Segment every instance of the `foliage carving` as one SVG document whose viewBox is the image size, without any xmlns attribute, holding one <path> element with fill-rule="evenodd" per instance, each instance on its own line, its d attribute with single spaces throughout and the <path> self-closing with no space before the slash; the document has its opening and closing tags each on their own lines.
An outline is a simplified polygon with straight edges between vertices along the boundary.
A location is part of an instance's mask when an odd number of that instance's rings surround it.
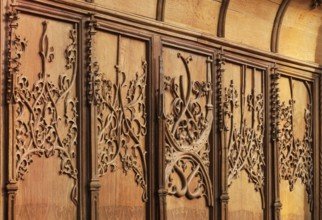
<svg viewBox="0 0 322 220">
<path fill-rule="evenodd" d="M 120 67 L 116 65 L 115 70 L 116 78 L 115 82 L 105 78 L 104 74 L 100 72 L 99 66 L 96 61 L 93 65 L 93 85 L 94 83 L 93 99 L 96 106 L 97 119 L 98 151 L 98 172 L 99 176 L 105 175 L 109 170 L 113 172 L 117 170 L 117 158 L 121 161 L 123 171 L 126 175 L 129 171 L 133 171 L 135 177 L 135 181 L 143 190 L 142 199 L 145 203 L 148 199 L 147 192 L 147 179 L 146 156 L 146 151 L 142 145 L 142 142 L 147 134 L 146 109 L 145 105 L 146 99 L 145 95 L 147 63 L 144 61 L 142 64 L 142 74 L 136 73 L 135 78 L 129 81 L 126 78 L 126 73 L 120 70 Z"/>
<path fill-rule="evenodd" d="M 210 164 L 209 157 L 210 147 L 208 143 L 209 135 L 212 127 L 213 115 L 213 107 L 211 101 L 212 89 L 210 67 L 208 70 L 207 77 L 207 81 L 192 81 L 189 64 L 193 61 L 191 56 L 185 58 L 178 52 L 178 57 L 184 65 L 186 73 L 187 83 L 186 91 L 184 92 L 183 75 L 179 75 L 179 80 L 175 77 L 164 76 L 164 90 L 172 100 L 171 113 L 165 115 L 166 121 L 166 142 L 165 146 L 166 150 L 166 182 L 168 189 L 168 194 L 180 197 L 185 196 L 189 199 L 199 198 L 203 195 L 207 200 L 208 205 L 212 205 L 213 196 L 212 193 L 212 186 L 210 178 L 208 174 Z M 173 175 L 177 175 L 180 180 L 180 184 L 175 183 Z M 206 105 L 202 107 L 201 100 L 206 100 Z M 211 62 L 209 59 L 207 62 Z"/>
<path fill-rule="evenodd" d="M 20 60 L 27 45 L 27 40 L 17 35 L 16 34 L 13 43 L 16 56 L 14 58 L 17 70 L 14 75 L 13 98 L 15 109 L 15 133 L 16 167 L 16 180 L 23 180 L 33 159 L 34 156 L 43 157 L 52 157 L 57 153 L 61 161 L 60 168 L 60 174 L 65 174 L 74 180 L 74 186 L 71 195 L 72 201 L 77 205 L 77 172 L 75 163 L 78 127 L 77 126 L 77 98 L 73 96 L 73 91 L 77 69 L 77 47 L 76 30 L 72 29 L 69 37 L 71 42 L 67 47 L 65 51 L 66 65 L 65 64 L 66 73 L 59 75 L 57 85 L 52 82 L 50 78 L 51 73 L 48 64 L 54 62 L 54 48 L 49 46 L 49 39 L 47 34 L 48 22 L 44 21 L 42 24 L 43 27 L 40 42 L 39 54 L 41 61 L 41 71 L 38 75 L 38 79 L 31 85 L 30 81 L 27 76 L 19 71 Z"/>
</svg>

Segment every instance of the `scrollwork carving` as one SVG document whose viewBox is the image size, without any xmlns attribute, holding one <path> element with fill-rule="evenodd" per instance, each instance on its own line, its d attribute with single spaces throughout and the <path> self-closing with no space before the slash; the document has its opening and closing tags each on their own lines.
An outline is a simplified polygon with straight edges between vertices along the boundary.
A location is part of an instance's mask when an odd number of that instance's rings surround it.
<svg viewBox="0 0 322 220">
<path fill-rule="evenodd" d="M 144 61 L 142 64 L 142 74 L 136 73 L 135 78 L 129 81 L 127 81 L 125 72 L 121 71 L 119 66 L 115 66 L 116 81 L 114 82 L 105 78 L 103 73 L 100 72 L 98 62 L 94 63 L 93 68 L 93 83 L 94 85 L 93 98 L 97 111 L 98 165 L 98 172 L 99 176 L 105 175 L 109 170 L 113 172 L 117 170 L 117 159 L 119 158 L 122 165 L 122 170 L 126 175 L 129 171 L 133 171 L 135 176 L 135 181 L 143 190 L 142 199 L 145 203 L 148 199 L 147 190 L 147 179 L 146 156 L 146 151 L 142 145 L 142 141 L 145 137 L 147 133 L 146 114 L 146 109 L 145 104 L 146 98 L 145 94 L 146 82 L 147 63 Z M 125 101 L 122 97 L 127 97 Z"/>
<path fill-rule="evenodd" d="M 236 125 L 236 118 L 235 116 L 237 107 L 239 106 L 238 93 L 234 86 L 233 80 L 228 87 L 224 89 L 224 98 L 223 102 L 224 114 L 225 132 L 228 133 L 228 162 L 229 166 L 228 171 L 228 186 L 231 186 L 233 180 L 237 178 L 240 172 L 244 170 L 247 173 L 249 182 L 253 183 L 256 191 L 260 192 L 263 199 L 264 194 L 264 172 L 265 162 L 263 145 L 264 133 L 264 100 L 263 93 L 256 94 L 254 88 L 251 94 L 247 96 L 247 103 L 248 111 L 252 113 L 255 116 L 250 126 L 242 113 L 241 118 L 241 122 L 238 128 Z M 242 103 L 241 108 L 247 107 Z M 255 127 L 255 121 L 256 120 L 257 124 Z"/>
<path fill-rule="evenodd" d="M 179 80 L 165 75 L 164 82 L 164 90 L 172 99 L 172 106 L 171 113 L 165 115 L 166 119 L 166 142 L 165 146 L 166 154 L 166 184 L 168 188 L 168 194 L 180 197 L 185 196 L 190 199 L 194 199 L 203 196 L 207 199 L 208 205 L 212 205 L 213 198 L 211 181 L 208 172 L 210 163 L 209 158 L 210 147 L 208 143 L 209 134 L 212 127 L 213 115 L 213 107 L 211 101 L 212 97 L 211 80 L 211 75 L 210 68 L 208 65 L 207 81 L 192 81 L 189 65 L 192 60 L 191 56 L 185 58 L 178 52 L 178 57 L 184 65 L 186 71 L 187 85 L 186 92 L 183 82 L 183 76 L 179 75 Z M 181 184 L 177 185 L 173 180 L 175 173 L 179 178 Z M 200 104 L 202 99 L 206 99 L 206 107 Z"/>
<path fill-rule="evenodd" d="M 77 47 L 76 30 L 72 29 L 69 35 L 71 42 L 65 50 L 66 66 L 66 71 L 71 70 L 72 74 L 66 74 L 59 75 L 57 85 L 50 81 L 50 72 L 47 66 L 49 63 L 54 62 L 54 48 L 49 46 L 50 41 L 47 34 L 48 22 L 44 21 L 40 42 L 39 54 L 41 61 L 41 71 L 38 75 L 38 80 L 32 84 L 27 76 L 19 72 L 19 60 L 27 44 L 25 39 L 16 36 L 13 44 L 15 49 L 13 53 L 16 54 L 15 62 L 17 66 L 14 73 L 14 81 L 13 98 L 15 109 L 15 139 L 16 161 L 16 176 L 17 180 L 23 180 L 33 159 L 34 156 L 43 157 L 53 157 L 57 152 L 61 161 L 60 168 L 60 174 L 65 174 L 74 180 L 74 186 L 71 195 L 72 201 L 77 205 L 77 183 L 78 179 L 76 166 L 74 161 L 76 156 L 77 132 L 78 132 L 77 121 L 77 98 L 72 96 L 72 90 L 75 83 L 75 79 L 77 70 L 76 66 L 77 56 Z"/>
<path fill-rule="evenodd" d="M 302 141 L 299 139 L 294 137 L 294 107 L 295 101 L 293 98 L 293 88 L 292 79 L 290 78 L 291 99 L 288 101 L 288 105 L 280 100 L 279 80 L 281 75 L 274 66 L 272 77 L 272 98 L 271 102 L 272 104 L 272 140 L 277 143 L 279 168 L 278 173 L 279 180 L 284 180 L 288 181 L 290 191 L 294 190 L 294 186 L 298 179 L 305 185 L 308 196 L 308 201 L 310 204 L 312 210 L 313 204 L 313 149 L 312 142 L 313 144 L 312 133 L 312 110 L 311 101 L 304 110 L 304 123 L 305 121 L 304 135 Z M 304 83 L 310 94 L 310 89 L 306 81 Z"/>
<path fill-rule="evenodd" d="M 281 179 L 288 181 L 291 192 L 292 191 L 297 180 L 300 179 L 302 183 L 306 186 L 306 190 L 308 194 L 308 200 L 310 204 L 313 202 L 313 196 L 312 192 L 313 188 L 313 159 L 312 136 L 312 121 L 311 104 L 308 104 L 305 110 L 304 116 L 305 126 L 305 130 L 303 140 L 295 139 L 293 132 L 294 128 L 293 116 L 295 100 L 291 99 L 287 105 L 283 101 L 279 107 L 280 123 L 279 152 L 279 156 L 280 168 L 279 174 Z"/>
</svg>

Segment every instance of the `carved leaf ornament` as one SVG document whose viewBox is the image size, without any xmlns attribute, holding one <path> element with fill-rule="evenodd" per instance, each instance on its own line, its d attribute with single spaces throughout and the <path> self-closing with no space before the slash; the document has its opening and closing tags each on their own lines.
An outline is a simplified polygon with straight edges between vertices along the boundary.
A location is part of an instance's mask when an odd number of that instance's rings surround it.
<svg viewBox="0 0 322 220">
<path fill-rule="evenodd" d="M 209 158 L 210 148 L 208 142 L 209 135 L 212 127 L 213 115 L 211 100 L 211 78 L 208 72 L 207 82 L 192 81 L 189 65 L 192 61 L 192 57 L 185 58 L 178 52 L 178 57 L 185 67 L 187 82 L 187 88 L 184 92 L 183 75 L 179 75 L 179 81 L 176 77 L 172 78 L 165 75 L 164 82 L 164 89 L 172 98 L 172 112 L 166 115 L 166 182 L 168 189 L 168 194 L 180 197 L 185 196 L 190 199 L 200 198 L 202 196 L 206 197 L 208 205 L 212 205 L 213 198 L 211 181 L 208 172 L 210 163 Z M 173 175 L 177 175 L 181 181 L 179 185 L 173 182 Z M 206 106 L 200 106 L 200 100 L 205 98 L 207 102 Z"/>
<path fill-rule="evenodd" d="M 263 145 L 264 133 L 264 104 L 263 93 L 255 94 L 255 90 L 253 89 L 251 94 L 247 96 L 247 110 L 254 115 L 253 122 L 249 125 L 248 125 L 242 110 L 241 118 L 241 122 L 239 126 L 236 125 L 237 120 L 235 116 L 238 105 L 239 107 L 238 93 L 234 86 L 233 80 L 228 87 L 224 89 L 224 101 L 223 105 L 224 111 L 225 133 L 227 133 L 228 139 L 228 161 L 229 165 L 228 172 L 228 186 L 231 186 L 233 180 L 237 178 L 241 171 L 245 171 L 247 174 L 249 182 L 254 184 L 255 190 L 260 192 L 263 200 L 264 196 L 264 172 L 265 162 Z M 246 108 L 243 102 L 240 108 Z M 257 127 L 255 124 L 255 119 L 257 123 Z"/>
<path fill-rule="evenodd" d="M 101 73 L 97 62 L 93 64 L 93 69 L 94 101 L 97 111 L 98 148 L 98 170 L 99 176 L 105 175 L 109 170 L 113 172 L 117 170 L 117 161 L 121 161 L 123 171 L 125 175 L 131 170 L 134 174 L 136 183 L 143 189 L 142 199 L 145 203 L 148 199 L 147 194 L 147 183 L 146 150 L 143 148 L 141 139 L 144 139 L 147 133 L 146 123 L 147 117 L 145 104 L 146 100 L 145 94 L 146 82 L 147 63 L 144 61 L 142 64 L 142 74 L 136 73 L 134 79 L 127 81 L 125 72 L 121 71 L 119 66 L 115 66 L 116 82 L 104 78 L 104 74 Z M 125 101 L 122 97 L 126 97 Z"/>
<path fill-rule="evenodd" d="M 279 108 L 280 125 L 280 129 L 278 141 L 279 141 L 280 178 L 289 182 L 290 191 L 293 191 L 295 184 L 299 178 L 303 184 L 305 184 L 308 195 L 308 200 L 312 208 L 313 198 L 313 167 L 312 128 L 312 121 L 311 104 L 308 104 L 305 110 L 304 116 L 305 126 L 305 130 L 304 135 L 302 141 L 299 139 L 295 139 L 293 132 L 294 128 L 293 116 L 295 99 L 294 101 L 292 98 L 287 106 L 283 101 Z"/>
<path fill-rule="evenodd" d="M 312 212 L 313 208 L 313 149 L 312 142 L 313 144 L 312 117 L 312 106 L 311 101 L 309 102 L 304 110 L 304 121 L 305 125 L 303 139 L 295 138 L 294 135 L 294 107 L 295 101 L 293 98 L 293 89 L 292 78 L 289 78 L 291 94 L 291 98 L 286 105 L 286 102 L 281 102 L 279 94 L 279 80 L 281 76 L 280 72 L 275 72 L 272 76 L 272 85 L 273 89 L 272 104 L 272 112 L 273 120 L 272 128 L 274 133 L 273 140 L 276 140 L 278 145 L 279 163 L 279 179 L 288 181 L 290 191 L 293 191 L 295 185 L 298 179 L 305 185 L 308 196 L 308 202 Z M 310 100 L 312 100 L 311 93 L 308 83 L 305 81 L 304 83 L 310 95 Z"/>
<path fill-rule="evenodd" d="M 65 67 L 66 71 L 71 70 L 72 74 L 63 74 L 59 75 L 57 84 L 49 80 L 51 72 L 47 65 L 55 61 L 54 48 L 50 46 L 50 40 L 47 35 L 48 21 L 42 22 L 42 33 L 40 40 L 39 54 L 41 62 L 41 71 L 38 75 L 38 79 L 32 84 L 26 75 L 19 71 L 20 60 L 27 46 L 27 40 L 17 35 L 13 39 L 12 44 L 14 51 L 13 59 L 16 64 L 15 77 L 13 89 L 13 98 L 15 109 L 15 139 L 16 161 L 16 176 L 17 180 L 23 180 L 33 160 L 33 156 L 44 157 L 52 157 L 57 153 L 61 161 L 60 168 L 60 174 L 65 174 L 74 180 L 74 186 L 71 195 L 72 200 L 76 205 L 77 201 L 77 184 L 78 179 L 76 166 L 74 160 L 76 156 L 77 134 L 78 130 L 77 125 L 77 98 L 72 96 L 72 91 L 75 81 L 77 70 L 77 42 L 75 29 L 70 30 L 70 42 L 65 51 L 66 64 Z M 31 76 L 36 74 L 27 74 Z"/>
</svg>

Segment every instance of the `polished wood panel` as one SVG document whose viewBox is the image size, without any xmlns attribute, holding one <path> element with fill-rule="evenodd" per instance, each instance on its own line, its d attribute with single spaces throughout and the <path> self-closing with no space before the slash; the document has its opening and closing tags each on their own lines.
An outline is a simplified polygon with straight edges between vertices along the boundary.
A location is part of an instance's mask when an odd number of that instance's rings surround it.
<svg viewBox="0 0 322 220">
<path fill-rule="evenodd" d="M 308 54 L 299 56 L 290 50 L 287 57 L 269 52 L 271 33 L 269 29 L 274 29 L 273 19 L 278 7 L 282 7 L 281 0 L 265 1 L 260 6 L 253 1 L 188 1 L 185 5 L 174 0 L 142 1 L 133 2 L 92 0 L 18 0 L 8 7 L 1 0 L 1 7 L 8 17 L 1 21 L 1 28 L 8 30 L 5 37 L 1 31 L 2 66 L 5 71 L 0 78 L 2 91 L 0 172 L 3 192 L 0 202 L 4 219 L 238 219 L 319 219 L 321 207 L 321 152 L 320 148 L 321 94 L 318 93 L 322 70 L 318 63 L 306 62 L 319 54 L 313 55 L 313 46 L 318 51 L 319 45 L 299 46 L 299 54 L 306 50 Z M 279 30 L 285 34 L 285 25 L 295 26 L 291 18 L 304 12 L 311 13 L 302 23 L 312 18 L 309 31 L 301 26 L 304 35 L 315 36 L 320 16 L 318 9 L 308 12 L 309 4 L 293 1 L 287 9 L 274 38 L 278 40 Z M 285 35 L 279 42 L 281 47 L 287 47 Z M 296 60 L 289 57 L 296 57 L 305 60 Z"/>
<path fill-rule="evenodd" d="M 14 198 L 16 212 L 10 218 L 25 219 L 40 219 L 45 218 L 50 219 L 61 218 L 66 215 L 71 219 L 76 217 L 78 198 L 78 172 L 76 163 L 77 153 L 77 141 L 78 129 L 77 120 L 78 110 L 76 94 L 77 60 L 77 26 L 69 23 L 58 22 L 53 20 L 22 14 L 19 18 L 19 27 L 12 30 L 10 62 L 12 70 L 12 94 L 8 93 L 7 97 L 11 107 L 9 114 L 12 121 L 10 125 L 12 141 L 10 145 L 11 156 L 10 160 L 14 163 L 9 165 L 10 183 L 17 184 L 17 198 Z M 53 41 L 58 35 L 62 39 L 59 41 Z M 13 18 L 12 22 L 17 22 Z M 32 22 L 32 26 L 27 25 Z M 32 33 L 29 28 L 33 29 Z"/>
</svg>

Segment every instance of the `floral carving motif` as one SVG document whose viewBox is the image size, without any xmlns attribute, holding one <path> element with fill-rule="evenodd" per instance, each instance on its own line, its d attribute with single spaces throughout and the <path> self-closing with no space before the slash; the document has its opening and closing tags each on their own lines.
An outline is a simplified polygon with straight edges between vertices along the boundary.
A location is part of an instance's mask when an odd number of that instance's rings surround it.
<svg viewBox="0 0 322 220">
<path fill-rule="evenodd" d="M 204 195 L 207 199 L 208 205 L 212 205 L 212 198 L 213 200 L 211 181 L 208 172 L 210 163 L 209 158 L 210 147 L 208 141 L 213 119 L 213 107 L 211 103 L 211 76 L 210 65 L 208 64 L 207 82 L 192 81 L 189 65 L 192 61 L 192 57 L 185 58 L 178 52 L 178 57 L 182 62 L 186 70 L 187 84 L 187 88 L 184 92 L 183 75 L 179 76 L 179 84 L 177 78 L 164 77 L 164 90 L 172 99 L 172 106 L 171 113 L 165 115 L 166 119 L 166 182 L 168 189 L 168 194 L 180 197 L 185 196 L 190 199 L 198 198 Z M 181 183 L 179 186 L 174 182 L 173 175 L 178 175 Z M 206 100 L 206 106 L 201 106 L 201 100 Z"/>
<path fill-rule="evenodd" d="M 238 101 L 238 95 L 237 91 L 234 87 L 233 81 L 231 81 L 229 87 L 224 89 L 224 105 L 223 103 L 224 110 L 225 132 L 228 132 L 228 161 L 229 165 L 228 172 L 228 186 L 232 185 L 233 179 L 237 178 L 240 172 L 243 170 L 247 173 L 249 182 L 253 183 L 256 191 L 260 192 L 263 197 L 264 190 L 264 170 L 265 162 L 263 145 L 264 131 L 264 102 L 262 93 L 255 95 L 255 90 L 252 90 L 252 94 L 247 96 L 247 103 L 248 111 L 252 112 L 253 118 L 251 125 L 247 125 L 247 121 L 242 112 L 241 118 L 241 122 L 238 129 L 236 126 L 235 111 L 239 104 Z M 242 104 L 239 108 L 243 108 L 247 107 Z M 255 127 L 255 119 L 257 123 Z"/>
<path fill-rule="evenodd" d="M 71 195 L 72 200 L 76 205 L 77 201 L 77 170 L 75 164 L 77 137 L 77 98 L 73 97 L 71 93 L 75 82 L 77 53 L 76 31 L 74 29 L 70 31 L 71 44 L 65 49 L 66 67 L 66 71 L 71 70 L 72 74 L 63 74 L 59 76 L 57 85 L 50 81 L 50 76 L 47 64 L 54 61 L 54 48 L 49 46 L 49 41 L 47 33 L 48 22 L 43 21 L 43 30 L 40 41 L 39 55 L 41 59 L 41 71 L 38 75 L 38 80 L 31 86 L 30 81 L 27 76 L 18 71 L 20 64 L 19 60 L 27 45 L 26 40 L 16 35 L 14 42 L 16 58 L 14 58 L 17 70 L 14 76 L 14 82 L 13 98 L 15 109 L 15 138 L 16 160 L 16 176 L 17 180 L 23 180 L 30 164 L 33 162 L 33 156 L 48 157 L 54 156 L 56 151 L 61 160 L 60 169 L 60 174 L 66 174 L 74 180 L 74 186 Z"/>
<path fill-rule="evenodd" d="M 135 78 L 129 81 L 126 80 L 126 73 L 122 72 L 118 66 L 115 66 L 116 82 L 104 78 L 104 74 L 100 73 L 98 63 L 93 63 L 93 82 L 94 86 L 93 93 L 93 99 L 96 106 L 97 112 L 98 144 L 98 170 L 99 176 L 105 175 L 109 169 L 113 172 L 117 170 L 117 157 L 121 161 L 123 173 L 127 174 L 131 169 L 134 173 L 136 183 L 143 189 L 142 200 L 147 202 L 147 181 L 146 158 L 146 152 L 142 143 L 147 133 L 146 124 L 146 109 L 145 105 L 146 99 L 145 95 L 147 63 L 144 61 L 142 65 L 143 74 L 136 73 Z M 122 97 L 125 97 L 125 101 Z"/>
<path fill-rule="evenodd" d="M 279 152 L 280 170 L 279 172 L 280 178 L 288 181 L 291 192 L 292 191 L 297 180 L 297 179 L 301 179 L 302 183 L 306 185 L 306 190 L 309 196 L 309 203 L 313 202 L 313 196 L 312 192 L 313 186 L 313 159 L 312 136 L 312 125 L 311 104 L 308 104 L 304 114 L 305 126 L 305 131 L 304 136 L 302 141 L 295 139 L 293 132 L 294 130 L 293 116 L 295 100 L 290 99 L 288 106 L 283 101 L 279 107 L 280 129 L 280 135 L 278 139 L 279 147 Z"/>
</svg>

